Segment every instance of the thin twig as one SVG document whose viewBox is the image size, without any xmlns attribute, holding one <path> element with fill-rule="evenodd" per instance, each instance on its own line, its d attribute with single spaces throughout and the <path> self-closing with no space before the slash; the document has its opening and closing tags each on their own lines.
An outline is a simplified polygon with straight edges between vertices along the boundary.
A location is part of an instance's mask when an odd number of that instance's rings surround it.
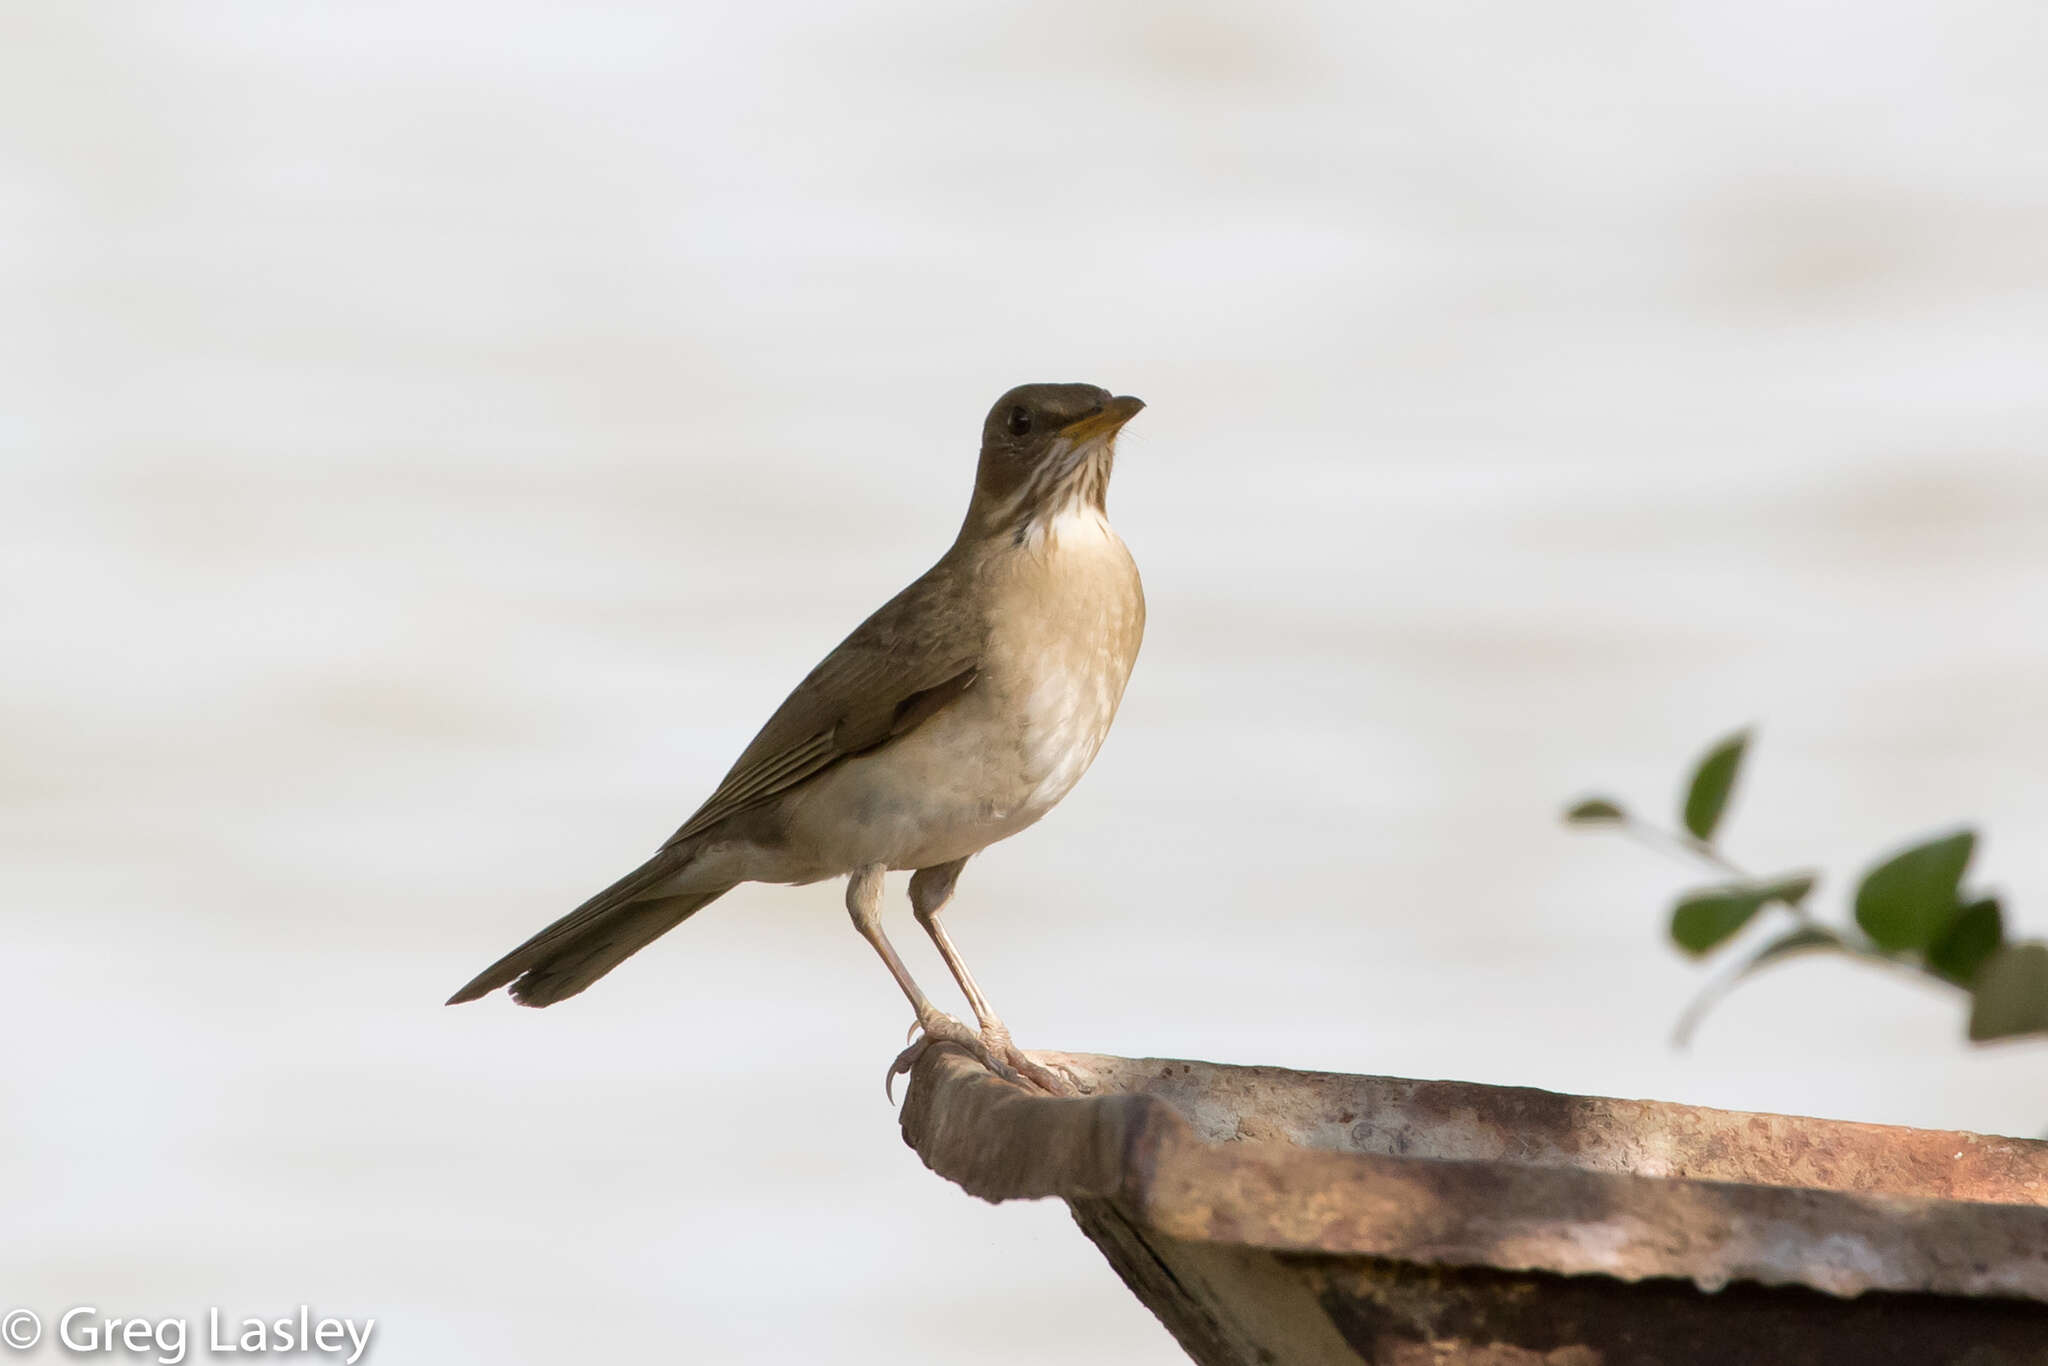
<svg viewBox="0 0 2048 1366">
<path fill-rule="evenodd" d="M 1747 880 L 1751 875 L 1720 853 L 1715 847 L 1688 834 L 1681 835 L 1644 823 L 1631 816 L 1624 816 L 1621 822 L 1623 831 L 1647 846 L 1669 853 L 1689 855 L 1736 877 Z"/>
<path fill-rule="evenodd" d="M 1848 932 L 1824 926 L 1802 908 L 1783 903 L 1777 903 L 1804 926 L 1817 926 L 1828 929 L 1837 939 L 1833 945 L 1813 945 L 1814 950 L 1826 949 L 1911 978 L 1932 982 L 1944 988 L 1968 992 L 1967 988 L 1910 959 L 1884 951 Z M 1753 958 L 1739 963 L 1704 986 L 1683 1011 L 1674 1026 L 1671 1044 L 1680 1049 L 1689 1047 L 1692 1037 L 1707 1012 L 1750 975 L 1756 965 Z"/>
</svg>

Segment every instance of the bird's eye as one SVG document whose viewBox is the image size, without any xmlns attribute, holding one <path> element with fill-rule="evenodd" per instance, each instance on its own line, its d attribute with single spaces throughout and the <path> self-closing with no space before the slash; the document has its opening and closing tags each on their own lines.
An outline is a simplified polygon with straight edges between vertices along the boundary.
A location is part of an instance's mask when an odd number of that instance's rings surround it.
<svg viewBox="0 0 2048 1366">
<path fill-rule="evenodd" d="M 1012 408 L 1007 421 L 1008 430 L 1012 435 L 1021 437 L 1030 433 L 1032 425 L 1031 416 L 1025 407 L 1020 405 Z"/>
</svg>

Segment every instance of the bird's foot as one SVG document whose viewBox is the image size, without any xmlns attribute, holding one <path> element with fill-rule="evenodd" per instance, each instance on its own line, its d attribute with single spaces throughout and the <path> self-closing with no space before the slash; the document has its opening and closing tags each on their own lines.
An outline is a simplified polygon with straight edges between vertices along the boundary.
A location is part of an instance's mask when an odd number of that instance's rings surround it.
<svg viewBox="0 0 2048 1366">
<path fill-rule="evenodd" d="M 893 1082 L 897 1076 L 908 1074 L 928 1048 L 942 1042 L 960 1047 L 993 1073 L 1014 1084 L 1033 1087 L 1052 1096 L 1069 1097 L 1079 1095 L 1081 1090 L 1069 1076 L 1040 1064 L 1015 1045 L 1007 1028 L 997 1020 L 983 1027 L 979 1033 L 953 1017 L 934 1012 L 930 1018 L 917 1020 L 911 1027 L 912 1042 L 893 1061 L 885 1078 L 885 1092 L 893 1102 Z"/>
<path fill-rule="evenodd" d="M 1001 1060 L 1017 1078 L 1051 1095 L 1066 1097 L 1079 1095 L 1080 1091 L 1071 1078 L 1039 1063 L 1015 1045 L 1007 1028 L 999 1021 L 992 1021 L 983 1027 L 980 1035 L 981 1055 Z"/>
<path fill-rule="evenodd" d="M 885 1077 L 885 1092 L 893 1102 L 893 1082 L 897 1076 L 908 1074 L 927 1049 L 937 1043 L 948 1043 L 960 1047 L 991 1070 L 1013 1082 L 1022 1080 L 998 1055 L 991 1055 L 984 1046 L 982 1036 L 955 1018 L 935 1011 L 928 1017 L 921 1017 L 910 1027 L 914 1040 L 896 1056 Z"/>
</svg>

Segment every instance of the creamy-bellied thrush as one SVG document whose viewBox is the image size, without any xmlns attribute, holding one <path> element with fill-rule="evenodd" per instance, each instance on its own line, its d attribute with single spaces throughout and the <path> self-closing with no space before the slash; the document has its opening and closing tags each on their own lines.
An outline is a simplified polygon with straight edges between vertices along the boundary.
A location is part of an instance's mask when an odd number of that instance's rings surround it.
<svg viewBox="0 0 2048 1366">
<path fill-rule="evenodd" d="M 1145 405 L 1085 384 L 1030 384 L 1005 393 L 986 418 L 971 502 L 957 539 L 933 567 L 862 623 L 799 684 L 737 760 L 713 794 L 649 860 L 499 960 L 456 993 L 449 1004 L 474 1000 L 502 986 L 521 1004 L 544 1007 L 581 992 L 630 956 L 741 882 L 801 884 L 848 875 L 846 903 L 858 930 L 880 956 L 913 1006 L 921 1038 L 891 1066 L 892 1079 L 934 1040 L 961 1044 L 996 1070 L 1060 1091 L 1066 1084 L 1017 1049 L 938 919 L 969 856 L 1035 823 L 1067 794 L 1090 765 L 1111 726 L 1140 646 L 1146 610 L 1136 564 L 1106 518 L 1106 496 L 1119 429 Z M 908 892 L 914 910 L 974 1010 L 978 1033 L 936 1009 L 907 971 L 879 924 L 883 874 L 914 869 Z"/>
</svg>

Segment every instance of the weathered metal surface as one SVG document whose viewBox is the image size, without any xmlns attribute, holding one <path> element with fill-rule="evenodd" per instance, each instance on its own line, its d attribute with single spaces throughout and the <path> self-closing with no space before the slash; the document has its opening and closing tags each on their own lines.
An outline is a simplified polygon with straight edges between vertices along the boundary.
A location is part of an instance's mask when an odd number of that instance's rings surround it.
<svg viewBox="0 0 2048 1366">
<path fill-rule="evenodd" d="M 1060 1196 L 1123 1277 L 1199 1362 L 1574 1363 L 1745 1361 L 2048 1362 L 2048 1143 L 1484 1086 L 1084 1055 L 1037 1054 L 1077 1078 L 1084 1095 L 1056 1100 L 1001 1081 L 956 1049 L 932 1048 L 917 1065 L 902 1117 L 906 1139 L 933 1169 L 986 1200 Z"/>
</svg>

